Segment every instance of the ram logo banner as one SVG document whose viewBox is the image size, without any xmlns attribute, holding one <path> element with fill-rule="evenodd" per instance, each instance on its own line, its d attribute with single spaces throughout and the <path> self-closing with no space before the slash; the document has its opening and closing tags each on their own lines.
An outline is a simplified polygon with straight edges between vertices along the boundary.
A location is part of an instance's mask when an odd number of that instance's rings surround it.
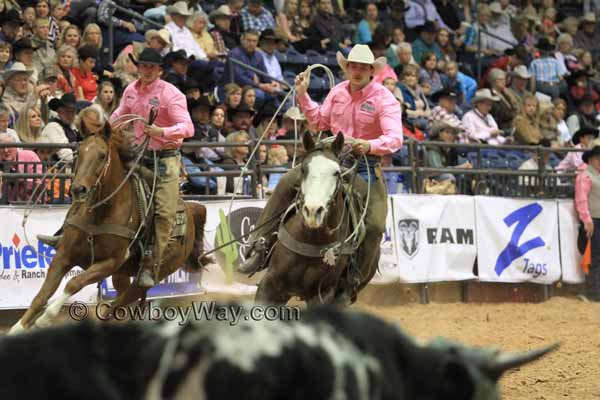
<svg viewBox="0 0 600 400">
<path fill-rule="evenodd" d="M 543 210 L 541 204 L 534 203 L 518 209 L 511 213 L 503 221 L 508 228 L 516 224 L 509 242 L 497 258 L 494 270 L 499 277 L 506 268 L 511 265 L 513 261 L 523 256 L 533 249 L 545 246 L 545 242 L 541 237 L 537 236 L 519 245 L 520 240 L 526 229 L 530 224 Z"/>
<path fill-rule="evenodd" d="M 408 257 L 412 259 L 417 253 L 419 248 L 419 220 L 415 219 L 401 219 L 398 223 L 400 242 L 400 248 L 406 255 Z"/>
</svg>

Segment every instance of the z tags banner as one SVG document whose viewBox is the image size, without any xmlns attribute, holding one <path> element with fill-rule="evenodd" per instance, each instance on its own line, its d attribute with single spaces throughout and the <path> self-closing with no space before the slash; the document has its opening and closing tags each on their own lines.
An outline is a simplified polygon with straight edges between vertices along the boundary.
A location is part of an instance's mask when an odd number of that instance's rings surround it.
<svg viewBox="0 0 600 400">
<path fill-rule="evenodd" d="M 475 219 L 473 198 L 469 196 L 412 195 L 392 195 L 396 249 L 399 275 L 403 282 L 413 283 L 475 279 L 473 267 L 476 256 L 475 235 Z"/>
<path fill-rule="evenodd" d="M 547 284 L 557 281 L 561 275 L 557 202 L 553 200 L 525 200 L 494 198 L 476 195 L 477 237 L 479 275 L 480 281 L 510 282 L 531 282 Z"/>
<path fill-rule="evenodd" d="M 582 270 L 580 264 L 582 255 L 577 248 L 577 241 L 579 221 L 575 209 L 573 200 L 558 200 L 558 216 L 560 228 L 560 247 L 562 271 L 562 281 L 566 283 L 577 284 L 585 282 L 585 275 Z"/>
</svg>

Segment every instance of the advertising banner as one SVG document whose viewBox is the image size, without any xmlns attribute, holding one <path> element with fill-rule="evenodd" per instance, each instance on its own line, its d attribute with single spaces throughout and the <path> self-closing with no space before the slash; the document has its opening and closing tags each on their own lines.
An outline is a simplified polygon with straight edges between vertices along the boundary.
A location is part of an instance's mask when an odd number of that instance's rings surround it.
<svg viewBox="0 0 600 400">
<path fill-rule="evenodd" d="M 560 248 L 561 258 L 562 280 L 564 283 L 577 284 L 585 282 L 585 276 L 580 265 L 582 255 L 579 251 L 577 245 L 577 241 L 579 221 L 575 209 L 573 200 L 558 200 L 558 215 L 560 230 Z"/>
</svg>

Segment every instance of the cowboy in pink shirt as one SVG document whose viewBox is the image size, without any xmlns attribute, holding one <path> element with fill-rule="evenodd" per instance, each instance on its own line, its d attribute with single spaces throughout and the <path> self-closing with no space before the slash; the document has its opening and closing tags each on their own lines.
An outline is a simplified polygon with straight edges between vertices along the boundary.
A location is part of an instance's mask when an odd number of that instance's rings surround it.
<svg viewBox="0 0 600 400">
<path fill-rule="evenodd" d="M 137 282 L 139 287 L 152 287 L 155 283 L 156 275 L 170 236 L 179 198 L 179 181 L 180 159 L 179 150 L 184 138 L 193 137 L 194 129 L 187 107 L 186 98 L 175 86 L 161 80 L 163 60 L 159 53 L 152 49 L 145 49 L 135 62 L 138 68 L 140 78 L 132 83 L 125 89 L 119 106 L 111 117 L 112 122 L 124 114 L 134 114 L 148 118 L 152 110 L 157 115 L 152 126 L 140 121 L 134 122 L 135 143 L 140 143 L 149 138 L 149 149 L 156 150 L 156 155 L 159 160 L 159 172 L 154 198 L 155 213 L 154 222 L 155 238 L 151 256 L 145 257 L 142 263 L 142 271 Z M 149 168 L 153 168 L 154 162 L 151 152 L 146 156 L 145 162 Z M 115 135 L 120 136 L 122 131 L 116 130 Z"/>
<path fill-rule="evenodd" d="M 363 242 L 358 251 L 355 270 L 364 270 L 364 266 L 377 267 L 379 258 L 379 245 L 384 231 L 387 214 L 387 193 L 380 169 L 380 156 L 396 152 L 402 147 L 403 137 L 400 105 L 389 90 L 378 83 L 372 81 L 372 77 L 380 72 L 386 63 L 383 57 L 375 59 L 367 45 L 356 45 L 346 59 L 338 52 L 338 62 L 349 80 L 341 83 L 331 90 L 321 106 L 312 100 L 307 93 L 309 82 L 307 71 L 296 77 L 296 90 L 298 103 L 309 123 L 319 130 L 329 130 L 335 134 L 342 132 L 346 137 L 354 138 L 353 149 L 356 156 L 368 155 L 368 165 L 362 164 L 358 171 L 369 169 L 370 177 L 370 193 L 365 220 L 366 234 Z M 297 167 L 287 173 L 280 181 L 256 224 L 259 227 L 266 222 L 273 220 L 273 216 L 287 209 L 293 202 L 302 180 L 302 171 Z M 268 223 L 250 236 L 251 249 L 247 252 L 252 255 L 237 269 L 243 273 L 251 273 L 263 266 L 268 249 L 272 245 L 271 238 L 279 223 L 278 218 L 272 223 Z M 365 174 L 360 174 L 354 183 L 354 188 L 365 198 L 368 189 Z M 351 301 L 355 300 L 356 288 L 350 287 L 342 295 Z"/>
<path fill-rule="evenodd" d="M 581 222 L 579 235 L 578 246 L 582 252 L 585 247 L 584 235 L 591 243 L 591 265 L 589 269 L 589 273 L 586 279 L 586 294 L 589 299 L 596 301 L 600 301 L 600 146 L 595 146 L 590 150 L 584 152 L 582 158 L 584 163 L 578 170 L 575 186 L 575 206 L 578 215 Z"/>
<path fill-rule="evenodd" d="M 573 135 L 572 140 L 574 147 L 583 150 L 579 152 L 569 152 L 557 167 L 557 170 L 562 171 L 568 171 L 577 170 L 583 163 L 582 157 L 583 151 L 589 147 L 593 140 L 597 137 L 599 133 L 597 129 L 584 127 L 580 129 Z"/>
</svg>

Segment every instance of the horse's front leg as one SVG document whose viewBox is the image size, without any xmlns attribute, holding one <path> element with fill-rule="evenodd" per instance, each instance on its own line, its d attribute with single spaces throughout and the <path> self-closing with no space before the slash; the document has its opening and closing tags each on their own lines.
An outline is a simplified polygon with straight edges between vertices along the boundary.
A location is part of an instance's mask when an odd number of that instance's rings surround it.
<svg viewBox="0 0 600 400">
<path fill-rule="evenodd" d="M 39 319 L 35 323 L 35 327 L 45 327 L 50 325 L 53 319 L 57 317 L 62 307 L 67 300 L 86 286 L 92 284 L 97 283 L 111 275 L 123 262 L 123 257 L 114 257 L 99 261 L 94 263 L 85 271 L 77 276 L 70 279 L 65 288 L 62 295 L 51 303 L 46 309 Z"/>
<path fill-rule="evenodd" d="M 21 319 L 10 329 L 9 334 L 15 334 L 30 328 L 33 322 L 38 318 L 49 299 L 56 291 L 63 277 L 73 267 L 70 259 L 66 256 L 66 252 L 59 250 L 53 259 L 48 268 L 46 277 L 41 288 L 33 300 L 30 306 Z"/>
<path fill-rule="evenodd" d="M 291 297 L 284 288 L 277 284 L 278 279 L 274 277 L 270 270 L 267 273 L 259 283 L 255 298 L 255 303 L 273 305 L 285 305 Z"/>
</svg>

